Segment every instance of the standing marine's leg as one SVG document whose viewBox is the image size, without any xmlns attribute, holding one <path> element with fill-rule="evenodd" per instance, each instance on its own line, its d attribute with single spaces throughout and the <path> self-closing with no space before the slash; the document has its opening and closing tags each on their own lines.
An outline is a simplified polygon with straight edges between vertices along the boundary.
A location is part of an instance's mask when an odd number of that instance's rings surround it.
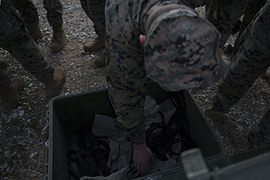
<svg viewBox="0 0 270 180">
<path fill-rule="evenodd" d="M 63 20 L 62 16 L 63 14 L 63 10 L 61 2 L 58 0 L 45 0 L 43 1 L 44 5 L 45 10 L 46 8 L 47 14 L 47 18 L 51 27 L 55 28 L 58 27 L 62 27 L 63 25 Z"/>
<path fill-rule="evenodd" d="M 240 41 L 240 39 L 239 41 L 241 35 L 245 29 L 251 22 L 252 20 L 255 16 L 265 4 L 266 2 L 266 0 L 261 0 L 259 1 L 255 0 L 251 0 L 248 4 L 245 10 L 244 17 L 240 27 L 239 35 L 238 35 L 234 45 L 233 52 L 231 53 L 236 54 L 237 52 L 239 47 Z M 268 81 L 270 80 L 270 69 L 269 67 L 266 71 L 261 77 Z"/>
<path fill-rule="evenodd" d="M 242 16 L 247 5 L 247 0 L 209 0 L 208 4 L 207 13 L 207 17 L 216 27 L 219 30 L 221 34 L 220 47 L 223 47 L 228 39 L 231 33 L 233 28 L 237 22 L 240 17 Z"/>
<path fill-rule="evenodd" d="M 14 0 L 12 1 L 14 6 L 20 13 L 24 21 L 26 26 L 34 40 L 36 41 L 40 39 L 42 39 L 43 36 L 41 30 L 40 32 L 39 23 L 39 19 L 37 9 L 31 0 Z"/>
<path fill-rule="evenodd" d="M 86 43 L 84 46 L 84 50 L 85 52 L 89 52 L 98 51 L 104 49 L 105 45 L 105 6 L 106 0 L 80 0 L 81 4 L 81 5 L 83 9 L 87 15 L 92 21 L 93 22 L 95 31 L 98 36 L 95 40 L 94 42 Z"/>
<path fill-rule="evenodd" d="M 4 90 L 8 87 L 9 87 L 11 82 L 10 81 L 9 77 L 7 75 L 4 71 L 0 69 L 0 92 L 4 92 L 2 91 Z"/>
<path fill-rule="evenodd" d="M 0 96 L 3 95 L 7 88 L 8 89 L 10 86 L 11 82 L 9 78 L 6 73 L 2 70 L 0 68 Z M 0 99 L 2 99 L 1 97 Z"/>
<path fill-rule="evenodd" d="M 256 16 L 256 17 L 243 33 L 241 36 L 239 49 L 233 58 L 230 67 L 226 73 L 224 80 L 221 84 L 218 90 L 217 95 L 214 102 L 214 109 L 222 111 L 229 111 L 230 107 L 240 100 L 240 99 L 247 91 L 253 84 L 256 79 L 267 69 L 270 64 L 270 37 L 268 34 L 270 27 L 270 3 L 267 3 Z"/>
<path fill-rule="evenodd" d="M 23 81 L 19 79 L 14 79 L 10 80 L 6 73 L 2 70 L 0 70 L 0 111 L 2 111 L 14 107 L 12 106 L 16 106 L 19 100 L 19 94 L 23 88 Z"/>
<path fill-rule="evenodd" d="M 239 39 L 241 35 L 246 28 L 251 22 L 252 20 L 258 12 L 264 5 L 267 2 L 264 0 L 259 0 L 261 1 L 253 0 L 248 0 L 247 3 L 247 5 L 244 11 L 243 18 L 243 19 L 241 22 L 240 18 L 237 23 L 233 29 L 232 34 L 234 34 L 238 33 L 237 39 L 235 41 L 234 46 L 230 45 L 229 44 L 226 48 L 225 47 L 223 52 L 230 57 L 231 57 L 238 51 L 239 45 Z"/>
<path fill-rule="evenodd" d="M 58 52 L 64 48 L 67 43 L 67 41 L 66 37 L 64 33 L 63 24 L 63 20 L 62 15 L 63 17 L 63 11 L 61 2 L 58 0 L 44 0 L 43 3 L 44 3 L 44 7 L 47 11 L 47 18 L 51 27 L 52 27 L 53 31 L 53 38 L 51 44 L 51 49 L 54 53 Z"/>
<path fill-rule="evenodd" d="M 65 70 L 61 67 L 54 69 L 45 61 L 36 44 L 26 29 L 22 20 L 19 15 L 9 2 L 9 0 L 2 0 L 0 7 L 0 47 L 6 50 L 22 64 L 27 71 L 31 73 L 39 80 L 45 84 L 47 96 L 49 97 L 54 96 L 60 93 L 62 89 L 65 79 Z"/>
<path fill-rule="evenodd" d="M 87 15 L 91 20 L 93 22 L 95 31 L 100 38 L 104 39 L 105 37 L 105 6 L 106 0 L 80 0 L 81 4 L 81 5 L 83 9 Z"/>
<path fill-rule="evenodd" d="M 252 148 L 261 148 L 267 146 L 269 146 L 270 142 L 270 109 L 268 109 L 261 121 L 258 125 L 258 126 L 254 128 L 249 132 L 248 137 L 249 146 Z"/>
<path fill-rule="evenodd" d="M 259 0 L 261 1 L 253 0 L 248 3 L 244 13 L 244 17 L 242 22 L 240 26 L 240 29 L 239 34 L 236 40 L 235 39 L 234 51 L 234 55 L 238 50 L 239 46 L 239 42 L 238 42 L 241 35 L 246 28 L 251 22 L 252 20 L 255 16 L 265 4 L 267 2 L 264 0 Z"/>
</svg>

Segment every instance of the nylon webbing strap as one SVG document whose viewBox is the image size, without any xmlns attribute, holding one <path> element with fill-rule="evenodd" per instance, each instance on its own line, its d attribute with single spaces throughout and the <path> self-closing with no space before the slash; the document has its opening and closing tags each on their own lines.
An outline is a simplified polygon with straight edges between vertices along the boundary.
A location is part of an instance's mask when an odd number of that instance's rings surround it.
<svg viewBox="0 0 270 180">
<path fill-rule="evenodd" d="M 202 155 L 200 150 L 198 149 L 193 149 L 183 152 L 181 156 L 182 162 L 183 165 L 186 173 L 187 178 L 190 180 L 209 180 L 210 178 L 210 174 L 205 162 Z"/>
</svg>

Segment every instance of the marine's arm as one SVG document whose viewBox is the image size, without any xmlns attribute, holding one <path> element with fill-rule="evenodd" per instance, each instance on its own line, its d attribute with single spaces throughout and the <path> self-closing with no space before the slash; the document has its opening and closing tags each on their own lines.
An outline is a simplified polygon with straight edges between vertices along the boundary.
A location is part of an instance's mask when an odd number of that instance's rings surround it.
<svg viewBox="0 0 270 180">
<path fill-rule="evenodd" d="M 127 48 L 124 44 L 118 40 L 112 40 L 113 44 L 110 44 L 110 49 L 108 53 L 108 56 L 110 63 L 107 69 L 108 71 L 108 79 L 111 86 L 109 90 L 109 94 L 117 116 L 118 116 L 118 121 L 128 132 L 130 136 L 132 142 L 136 144 L 143 144 L 145 139 L 144 134 L 144 95 L 145 77 L 144 66 L 142 58 L 141 50 L 136 47 L 132 50 Z"/>
</svg>

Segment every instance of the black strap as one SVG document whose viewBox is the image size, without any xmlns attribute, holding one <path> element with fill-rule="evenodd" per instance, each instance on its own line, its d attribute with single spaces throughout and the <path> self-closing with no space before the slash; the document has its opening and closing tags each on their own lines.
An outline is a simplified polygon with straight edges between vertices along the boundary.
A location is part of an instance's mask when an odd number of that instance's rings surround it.
<svg viewBox="0 0 270 180">
<path fill-rule="evenodd" d="M 85 132 L 86 148 L 92 151 L 95 161 L 103 176 L 108 176 L 111 174 L 110 170 L 107 165 L 108 160 L 109 156 L 109 147 L 108 145 L 104 143 L 102 144 L 96 140 L 95 136 L 93 135 L 91 131 L 87 130 Z"/>
</svg>

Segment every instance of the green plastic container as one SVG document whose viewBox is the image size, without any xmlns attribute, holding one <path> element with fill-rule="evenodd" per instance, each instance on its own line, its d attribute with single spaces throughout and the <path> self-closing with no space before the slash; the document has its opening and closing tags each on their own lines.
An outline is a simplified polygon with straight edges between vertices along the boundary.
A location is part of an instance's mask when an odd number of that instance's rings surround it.
<svg viewBox="0 0 270 180">
<path fill-rule="evenodd" d="M 196 167 L 193 167 L 193 173 L 196 177 L 187 178 L 187 173 L 184 169 L 182 164 L 175 168 L 160 172 L 140 178 L 135 180 L 270 180 L 270 151 L 269 147 L 260 150 L 238 155 L 231 157 L 233 159 L 227 158 L 221 158 L 223 157 L 217 159 L 203 160 L 207 166 L 205 172 L 205 169 L 196 169 Z M 196 164 L 201 164 L 201 158 L 196 157 L 192 158 L 197 160 Z"/>
<path fill-rule="evenodd" d="M 266 153 L 260 155 L 231 165 L 216 171 L 212 172 L 212 179 L 215 180 L 269 180 L 270 178 L 270 153 Z"/>
<path fill-rule="evenodd" d="M 90 127 L 95 114 L 100 114 L 115 117 L 114 111 L 109 100 L 107 90 L 103 90 L 97 92 L 82 94 L 60 97 L 55 98 L 49 102 L 49 136 L 47 144 L 46 142 L 47 152 L 45 179 L 54 180 L 66 180 L 70 179 L 68 169 L 67 162 L 68 138 L 71 133 L 78 130 L 83 127 Z M 192 139 L 201 150 L 204 156 L 208 159 L 216 159 L 224 155 L 224 148 L 221 143 L 221 141 L 216 131 L 204 116 L 191 95 L 184 90 L 181 97 L 184 102 L 186 111 L 188 130 Z M 176 94 L 174 93 L 168 93 L 155 85 L 151 85 L 146 93 L 150 95 L 158 101 L 162 101 Z"/>
</svg>

